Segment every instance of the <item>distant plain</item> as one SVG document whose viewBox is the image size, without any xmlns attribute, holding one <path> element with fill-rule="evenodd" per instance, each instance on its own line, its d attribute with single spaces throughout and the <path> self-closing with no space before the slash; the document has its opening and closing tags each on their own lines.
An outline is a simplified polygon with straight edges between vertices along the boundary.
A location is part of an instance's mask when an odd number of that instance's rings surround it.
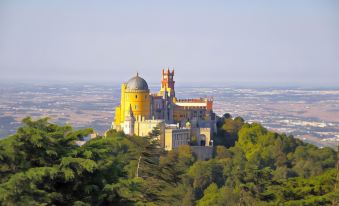
<svg viewBox="0 0 339 206">
<path fill-rule="evenodd" d="M 230 113 L 233 117 L 240 116 L 249 122 L 259 122 L 269 129 L 279 132 L 283 132 L 319 146 L 328 146 L 335 147 L 339 142 L 339 89 L 317 89 L 264 87 L 258 88 L 249 87 L 221 86 L 214 85 L 212 86 L 176 86 L 176 94 L 177 98 L 188 98 L 207 97 L 214 98 L 214 111 L 219 115 Z M 73 83 L 61 84 L 39 83 L 0 83 L 0 138 L 13 134 L 20 125 L 21 119 L 27 116 L 31 116 L 35 118 L 46 116 L 50 117 L 53 121 L 61 124 L 70 123 L 76 128 L 92 127 L 100 133 L 110 128 L 114 115 L 114 107 L 120 102 L 120 86 L 116 84 L 87 84 Z M 151 85 L 151 92 L 157 92 L 160 85 Z"/>
</svg>

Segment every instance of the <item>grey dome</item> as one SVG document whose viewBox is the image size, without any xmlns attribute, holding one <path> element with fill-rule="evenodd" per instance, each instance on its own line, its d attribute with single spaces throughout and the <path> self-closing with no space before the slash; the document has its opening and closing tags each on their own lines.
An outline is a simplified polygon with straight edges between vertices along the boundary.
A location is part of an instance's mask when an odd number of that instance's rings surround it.
<svg viewBox="0 0 339 206">
<path fill-rule="evenodd" d="M 146 81 L 137 74 L 138 75 L 134 77 L 129 80 L 128 79 L 127 85 L 127 89 L 130 90 L 148 90 L 148 85 Z"/>
</svg>

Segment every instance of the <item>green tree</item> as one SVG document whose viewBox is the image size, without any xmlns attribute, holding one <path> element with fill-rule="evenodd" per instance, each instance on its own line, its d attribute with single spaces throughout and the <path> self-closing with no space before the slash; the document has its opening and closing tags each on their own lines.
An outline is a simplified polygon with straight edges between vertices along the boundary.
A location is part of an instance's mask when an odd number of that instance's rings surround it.
<svg viewBox="0 0 339 206">
<path fill-rule="evenodd" d="M 159 134 L 156 128 L 148 137 L 132 137 L 110 129 L 105 136 L 92 139 L 80 147 L 75 143 L 94 131 L 90 129 L 75 130 L 69 125 L 60 126 L 49 122 L 47 118 L 34 121 L 30 118 L 25 118 L 22 125 L 15 134 L 0 141 L 0 205 L 190 205 L 325 205 L 330 205 L 339 200 L 338 190 L 335 186 L 338 171 L 334 167 L 337 160 L 335 152 L 329 148 L 318 148 L 289 136 L 269 131 L 257 123 L 249 124 L 243 122 L 242 118 L 232 119 L 227 115 L 221 118 L 226 124 L 219 125 L 226 132 L 236 134 L 236 143 L 229 148 L 219 145 L 215 147 L 214 158 L 207 161 L 197 161 L 190 146 L 185 145 L 171 151 L 164 151 L 159 145 Z M 227 125 L 241 123 L 241 127 L 236 128 Z M 140 175 L 136 175 L 139 164 Z"/>
<path fill-rule="evenodd" d="M 235 143 L 238 137 L 238 133 L 244 123 L 244 121 L 241 117 L 237 117 L 234 119 L 230 118 L 232 117 L 226 113 L 222 118 L 218 119 L 217 124 L 217 133 L 215 139 L 215 144 L 218 145 L 222 145 L 228 147 L 234 146 Z"/>
</svg>

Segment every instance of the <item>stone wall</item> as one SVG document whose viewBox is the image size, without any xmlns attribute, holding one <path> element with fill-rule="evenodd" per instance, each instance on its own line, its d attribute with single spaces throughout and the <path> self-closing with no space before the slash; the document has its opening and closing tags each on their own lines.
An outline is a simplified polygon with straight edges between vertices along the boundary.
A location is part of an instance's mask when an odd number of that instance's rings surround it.
<svg viewBox="0 0 339 206">
<path fill-rule="evenodd" d="M 194 154 L 197 158 L 199 160 L 208 160 L 212 158 L 213 156 L 213 147 L 203 146 L 191 146 L 192 150 Z"/>
</svg>

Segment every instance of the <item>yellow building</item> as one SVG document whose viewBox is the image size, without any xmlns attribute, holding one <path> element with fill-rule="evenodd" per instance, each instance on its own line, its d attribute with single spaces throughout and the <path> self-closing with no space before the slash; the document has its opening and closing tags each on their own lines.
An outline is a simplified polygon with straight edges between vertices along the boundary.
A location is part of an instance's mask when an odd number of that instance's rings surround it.
<svg viewBox="0 0 339 206">
<path fill-rule="evenodd" d="M 191 144 L 192 136 L 196 137 L 200 146 L 212 146 L 212 135 L 214 130 L 215 120 L 215 116 L 212 109 L 213 104 L 213 100 L 205 98 L 193 99 L 176 99 L 175 92 L 174 70 L 162 70 L 162 78 L 160 91 L 151 95 L 147 82 L 137 74 L 125 83 L 121 84 L 121 98 L 120 105 L 115 108 L 115 117 L 111 127 L 128 135 L 141 136 L 147 136 L 157 125 L 160 129 L 160 134 L 159 138 L 161 146 L 167 150 L 171 150 L 181 145 Z"/>
</svg>

